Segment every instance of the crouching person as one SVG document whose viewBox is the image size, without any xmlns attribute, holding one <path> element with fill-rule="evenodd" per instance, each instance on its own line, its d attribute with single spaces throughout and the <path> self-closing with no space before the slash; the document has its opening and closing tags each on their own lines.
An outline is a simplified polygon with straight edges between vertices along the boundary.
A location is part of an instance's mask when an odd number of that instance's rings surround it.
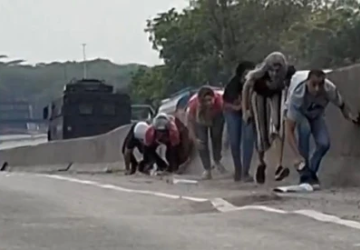
<svg viewBox="0 0 360 250">
<path fill-rule="evenodd" d="M 149 148 L 155 148 L 155 154 L 157 149 L 161 144 L 166 146 L 165 158 L 167 162 L 166 165 L 158 166 L 159 170 L 166 171 L 172 173 L 176 171 L 182 170 L 181 168 L 187 161 L 191 151 L 191 146 L 188 134 L 188 131 L 184 124 L 177 118 L 173 116 L 162 113 L 159 113 L 154 119 L 152 124 L 149 128 L 146 133 L 145 145 Z"/>
<path fill-rule="evenodd" d="M 222 139 L 224 126 L 223 103 L 222 95 L 216 92 L 208 86 L 204 86 L 189 101 L 187 114 L 188 116 L 188 126 L 191 136 L 197 147 L 204 170 L 202 177 L 204 179 L 211 179 L 212 177 L 211 171 L 212 167 L 208 143 L 208 133 L 210 132 L 214 165 L 221 173 L 225 173 L 227 171 L 221 163 Z"/>
<path fill-rule="evenodd" d="M 187 128 L 183 122 L 179 118 L 175 116 L 174 119 L 175 124 L 178 131 L 179 131 L 180 141 L 179 145 L 177 147 L 177 152 L 176 157 L 177 163 L 175 169 L 176 167 L 177 174 L 183 174 L 186 170 L 187 167 L 190 162 L 192 155 L 194 151 L 194 144 L 190 137 L 189 129 Z"/>
<path fill-rule="evenodd" d="M 330 148 L 330 139 L 324 116 L 325 110 L 329 102 L 335 104 L 341 111 L 345 119 L 359 125 L 359 116 L 352 114 L 349 107 L 342 97 L 334 84 L 326 78 L 325 72 L 318 70 L 311 70 L 308 75 L 307 79 L 298 82 L 288 98 L 286 104 L 286 126 L 288 141 L 291 148 L 295 155 L 295 165 L 300 174 L 300 183 L 306 183 L 319 186 L 319 182 L 317 174 L 320 166 L 321 161 Z M 313 136 L 316 147 L 314 153 L 310 157 L 310 136 Z M 297 130 L 298 138 L 296 142 L 295 130 Z"/>
<path fill-rule="evenodd" d="M 166 165 L 162 158 L 157 155 L 155 147 L 149 147 L 145 145 L 146 134 L 151 126 L 145 122 L 141 121 L 134 124 L 130 129 L 123 143 L 122 148 L 122 152 L 124 156 L 126 175 L 132 175 L 138 170 L 141 172 L 146 173 L 152 167 L 153 163 L 162 166 Z M 140 161 L 137 160 L 134 154 L 136 148 L 139 152 L 139 153 L 143 155 L 143 159 Z"/>
</svg>

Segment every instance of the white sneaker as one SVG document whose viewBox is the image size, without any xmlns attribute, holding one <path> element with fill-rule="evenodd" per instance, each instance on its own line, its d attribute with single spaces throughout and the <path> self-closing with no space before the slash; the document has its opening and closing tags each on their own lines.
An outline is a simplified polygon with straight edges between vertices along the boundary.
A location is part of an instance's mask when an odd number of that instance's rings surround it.
<svg viewBox="0 0 360 250">
<path fill-rule="evenodd" d="M 210 170 L 206 170 L 202 173 L 201 178 L 203 180 L 208 180 L 212 179 L 212 175 Z"/>
</svg>

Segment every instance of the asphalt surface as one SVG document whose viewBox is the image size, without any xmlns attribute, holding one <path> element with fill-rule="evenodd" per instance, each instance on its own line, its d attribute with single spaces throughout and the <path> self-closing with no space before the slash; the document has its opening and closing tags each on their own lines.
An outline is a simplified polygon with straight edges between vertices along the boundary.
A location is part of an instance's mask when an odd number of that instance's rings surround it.
<svg viewBox="0 0 360 250">
<path fill-rule="evenodd" d="M 320 222 L 302 215 L 273 213 L 256 210 L 247 210 L 228 212 L 220 212 L 208 201 L 200 202 L 152 195 L 160 190 L 169 194 L 188 195 L 207 198 L 223 196 L 226 200 L 237 206 L 257 204 L 290 210 L 311 208 L 319 210 L 326 210 L 325 203 L 332 208 L 331 212 L 341 217 L 356 219 L 355 215 L 359 213 L 357 190 L 348 190 L 337 193 L 330 190 L 304 197 L 276 197 L 264 188 L 251 186 L 230 184 L 230 180 L 218 180 L 196 185 L 172 184 L 164 180 L 139 176 L 129 177 L 118 175 L 75 175 L 53 176 L 39 175 L 32 173 L 1 173 L 0 178 L 0 249 L 9 250 L 23 250 L 62 249 L 66 250 L 89 249 L 105 250 L 116 249 L 144 249 L 148 250 L 189 249 L 193 250 L 210 249 L 254 249 L 258 250 L 301 249 L 360 249 L 360 230 L 337 224 Z M 222 188 L 228 182 L 228 189 Z M 137 189 L 149 192 L 135 192 Z"/>
</svg>

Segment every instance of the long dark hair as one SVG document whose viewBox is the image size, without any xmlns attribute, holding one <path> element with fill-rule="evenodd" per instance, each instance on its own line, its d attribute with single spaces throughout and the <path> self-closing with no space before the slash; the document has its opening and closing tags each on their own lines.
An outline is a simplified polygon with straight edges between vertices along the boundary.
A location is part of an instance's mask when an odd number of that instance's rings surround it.
<svg viewBox="0 0 360 250">
<path fill-rule="evenodd" d="M 214 91 L 211 87 L 207 86 L 202 86 L 198 91 L 197 96 L 198 94 L 198 98 L 200 102 L 204 102 L 203 101 L 206 96 L 215 96 L 215 92 Z"/>
<path fill-rule="evenodd" d="M 240 82 L 244 79 L 244 73 L 249 70 L 253 70 L 255 68 L 256 64 L 250 61 L 241 61 L 236 68 L 235 73 L 235 74 L 230 81 L 233 82 L 233 81 Z"/>
</svg>

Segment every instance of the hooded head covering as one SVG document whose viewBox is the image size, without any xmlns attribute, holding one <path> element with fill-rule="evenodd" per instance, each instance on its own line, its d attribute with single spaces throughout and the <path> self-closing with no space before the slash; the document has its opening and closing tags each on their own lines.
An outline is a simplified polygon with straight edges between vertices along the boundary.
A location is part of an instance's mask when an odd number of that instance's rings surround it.
<svg viewBox="0 0 360 250">
<path fill-rule="evenodd" d="M 141 122 L 143 121 L 139 122 L 135 125 L 134 130 L 134 134 L 135 138 L 139 139 L 139 140 L 143 141 L 145 140 L 145 136 L 147 129 L 148 131 L 149 125 L 145 122 Z"/>
<path fill-rule="evenodd" d="M 159 113 L 153 120 L 153 125 L 155 129 L 155 130 L 159 130 L 159 131 L 163 130 L 167 130 L 168 129 L 170 125 L 171 119 L 166 113 Z"/>
<path fill-rule="evenodd" d="M 246 80 L 256 81 L 262 78 L 267 74 L 270 78 L 270 81 L 267 81 L 267 86 L 268 84 L 269 89 L 283 89 L 285 85 L 284 81 L 286 77 L 288 69 L 288 64 L 285 56 L 280 52 L 272 52 L 265 58 L 261 64 L 257 66 L 254 70 L 250 71 L 249 72 L 246 77 Z M 274 70 L 276 66 L 279 66 L 278 70 Z"/>
</svg>

